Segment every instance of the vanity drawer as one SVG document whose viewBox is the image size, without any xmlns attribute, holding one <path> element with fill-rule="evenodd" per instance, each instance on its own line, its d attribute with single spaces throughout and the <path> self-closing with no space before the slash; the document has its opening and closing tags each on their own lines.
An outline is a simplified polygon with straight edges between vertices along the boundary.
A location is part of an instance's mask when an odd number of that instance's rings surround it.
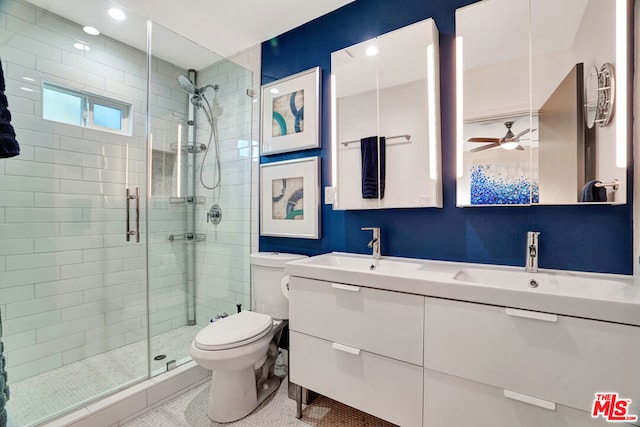
<svg viewBox="0 0 640 427">
<path fill-rule="evenodd" d="M 426 298 L 425 317 L 425 367 L 464 378 L 548 400 L 586 411 L 591 411 L 595 394 L 599 392 L 618 392 L 621 398 L 632 399 L 635 412 L 640 412 L 640 328 L 632 326 L 463 302 L 431 298 Z"/>
<path fill-rule="evenodd" d="M 423 389 L 423 368 L 414 365 L 341 345 L 293 331 L 290 332 L 290 377 L 292 382 L 353 407 L 401 426 L 422 426 Z"/>
<path fill-rule="evenodd" d="M 424 427 L 463 426 L 486 427 L 594 427 L 611 425 L 602 418 L 594 419 L 588 412 L 526 396 L 490 386 L 429 370 L 425 370 L 424 419 Z"/>
<path fill-rule="evenodd" d="M 371 352 L 422 366 L 423 358 L 424 297 L 402 293 L 314 280 L 296 277 L 292 277 L 290 284 L 290 329 L 328 340 L 337 342 Z"/>
</svg>

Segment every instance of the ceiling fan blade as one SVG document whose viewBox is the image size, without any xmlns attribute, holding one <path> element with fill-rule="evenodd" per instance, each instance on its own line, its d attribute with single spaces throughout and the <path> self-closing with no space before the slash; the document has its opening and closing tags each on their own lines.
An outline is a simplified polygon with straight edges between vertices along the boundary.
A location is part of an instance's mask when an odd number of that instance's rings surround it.
<svg viewBox="0 0 640 427">
<path fill-rule="evenodd" d="M 519 139 L 520 137 L 529 132 L 530 132 L 530 129 L 527 129 L 515 135 L 514 136 L 513 138 L 509 139 L 511 141 Z"/>
<path fill-rule="evenodd" d="M 514 149 L 522 151 L 526 150 L 523 148 L 525 147 L 523 147 L 520 145 L 519 145 Z"/>
<path fill-rule="evenodd" d="M 471 152 L 478 152 L 493 148 L 501 146 L 500 145 L 500 143 L 496 142 L 491 144 L 490 144 L 480 147 L 479 147 L 469 150 Z"/>
<path fill-rule="evenodd" d="M 475 138 L 471 138 L 466 141 L 471 142 L 490 143 L 499 143 L 501 139 L 502 138 L 487 138 L 477 137 Z"/>
</svg>

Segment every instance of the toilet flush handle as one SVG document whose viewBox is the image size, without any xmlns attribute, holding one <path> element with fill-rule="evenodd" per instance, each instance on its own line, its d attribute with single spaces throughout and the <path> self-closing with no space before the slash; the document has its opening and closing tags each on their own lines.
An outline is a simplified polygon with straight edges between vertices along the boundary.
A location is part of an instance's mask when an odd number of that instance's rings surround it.
<svg viewBox="0 0 640 427">
<path fill-rule="evenodd" d="M 285 275 L 281 280 L 281 291 L 284 296 L 288 301 L 289 299 L 289 283 L 290 277 L 289 275 Z"/>
</svg>

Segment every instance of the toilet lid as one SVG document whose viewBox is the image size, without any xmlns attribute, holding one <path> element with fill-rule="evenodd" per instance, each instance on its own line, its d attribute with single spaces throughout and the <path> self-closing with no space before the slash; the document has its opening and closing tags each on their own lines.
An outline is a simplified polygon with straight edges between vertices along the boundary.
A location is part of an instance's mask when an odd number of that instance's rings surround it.
<svg viewBox="0 0 640 427">
<path fill-rule="evenodd" d="M 273 322 L 271 316 L 259 313 L 248 311 L 242 311 L 242 312 L 217 320 L 198 332 L 194 341 L 196 347 L 203 350 L 222 350 L 241 346 L 257 340 L 263 337 L 269 333 L 273 327 Z"/>
</svg>

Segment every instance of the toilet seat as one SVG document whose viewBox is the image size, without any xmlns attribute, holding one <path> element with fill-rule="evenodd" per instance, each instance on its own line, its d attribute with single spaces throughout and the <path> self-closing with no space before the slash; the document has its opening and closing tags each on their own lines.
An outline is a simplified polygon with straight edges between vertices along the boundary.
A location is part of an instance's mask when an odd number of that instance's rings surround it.
<svg viewBox="0 0 640 427">
<path fill-rule="evenodd" d="M 259 313 L 248 311 L 242 311 L 242 312 L 217 320 L 201 330 L 195 337 L 194 344 L 198 349 L 212 351 L 229 349 L 239 347 L 257 340 L 265 336 L 270 333 L 273 327 L 273 321 L 271 316 Z"/>
</svg>

